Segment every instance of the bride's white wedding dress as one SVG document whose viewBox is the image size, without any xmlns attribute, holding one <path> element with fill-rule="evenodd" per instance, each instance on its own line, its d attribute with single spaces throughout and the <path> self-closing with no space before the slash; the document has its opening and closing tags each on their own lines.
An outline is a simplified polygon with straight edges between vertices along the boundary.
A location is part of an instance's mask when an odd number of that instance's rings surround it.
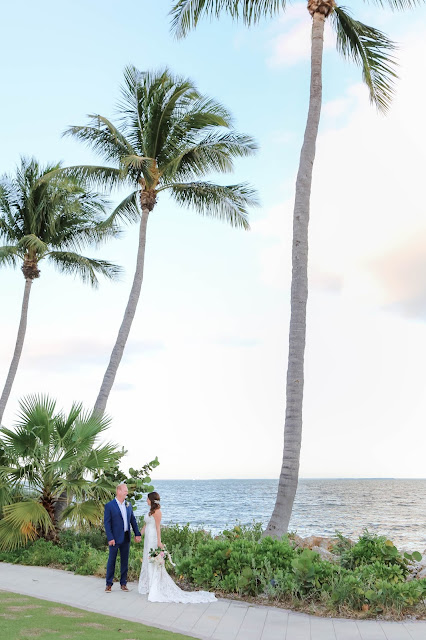
<svg viewBox="0 0 426 640">
<path fill-rule="evenodd" d="M 149 550 L 157 548 L 157 534 L 155 521 L 153 517 L 148 514 L 145 518 L 146 525 L 144 543 L 143 559 L 138 588 L 139 594 L 148 594 L 148 600 L 152 602 L 200 603 L 206 603 L 215 601 L 216 597 L 213 593 L 201 591 L 195 592 L 187 592 L 180 589 L 169 575 L 164 565 L 160 565 L 149 561 Z"/>
</svg>

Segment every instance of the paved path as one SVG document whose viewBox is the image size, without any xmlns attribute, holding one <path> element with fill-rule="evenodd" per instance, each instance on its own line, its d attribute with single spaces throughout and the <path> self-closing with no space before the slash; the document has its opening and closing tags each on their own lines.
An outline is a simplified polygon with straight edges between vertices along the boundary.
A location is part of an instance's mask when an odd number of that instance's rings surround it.
<svg viewBox="0 0 426 640">
<path fill-rule="evenodd" d="M 426 621 L 400 622 L 360 621 L 342 619 L 320 618 L 273 607 L 259 606 L 223 599 L 213 603 L 193 605 L 150 603 L 146 597 L 138 595 L 135 583 L 129 583 L 130 593 L 122 593 L 115 582 L 111 595 L 104 592 L 104 579 L 75 575 L 69 572 L 41 567 L 32 567 L 0 563 L 0 589 L 49 600 L 98 613 L 105 614 L 188 635 L 201 640 L 426 640 Z"/>
</svg>

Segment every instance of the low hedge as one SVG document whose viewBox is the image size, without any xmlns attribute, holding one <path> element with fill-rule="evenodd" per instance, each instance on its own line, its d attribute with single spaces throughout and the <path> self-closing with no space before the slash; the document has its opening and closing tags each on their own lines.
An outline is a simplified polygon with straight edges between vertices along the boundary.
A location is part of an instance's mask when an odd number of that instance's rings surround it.
<svg viewBox="0 0 426 640">
<path fill-rule="evenodd" d="M 410 559 L 404 556 L 385 538 L 364 532 L 355 545 L 341 536 L 334 549 L 335 559 L 333 563 L 323 560 L 312 550 L 295 548 L 291 537 L 285 536 L 280 540 L 262 537 L 261 525 L 256 524 L 251 527 L 235 527 L 215 537 L 202 529 L 194 530 L 188 525 L 163 527 L 162 538 L 173 556 L 177 568 L 168 569 L 189 586 L 202 587 L 225 594 L 255 597 L 297 606 L 306 603 L 317 604 L 335 611 L 362 611 L 375 615 L 385 612 L 400 614 L 409 611 L 426 600 L 426 579 L 407 581 Z M 105 576 L 108 553 L 106 537 L 102 530 L 94 529 L 88 532 L 65 531 L 60 534 L 59 545 L 40 539 L 17 551 L 0 553 L 0 561 L 31 565 L 51 566 L 70 570 L 83 575 Z M 130 548 L 128 580 L 137 580 L 140 572 L 143 544 L 132 543 Z M 120 577 L 118 562 L 116 576 Z"/>
</svg>

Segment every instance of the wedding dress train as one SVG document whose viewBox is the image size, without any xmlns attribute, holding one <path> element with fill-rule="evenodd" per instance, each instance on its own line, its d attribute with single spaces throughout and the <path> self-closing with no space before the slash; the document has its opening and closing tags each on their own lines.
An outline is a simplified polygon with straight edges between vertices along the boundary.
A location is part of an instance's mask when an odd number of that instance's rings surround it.
<svg viewBox="0 0 426 640">
<path fill-rule="evenodd" d="M 138 588 L 139 594 L 148 594 L 148 600 L 152 602 L 196 603 L 206 603 L 216 601 L 216 597 L 213 593 L 201 591 L 193 592 L 184 591 L 177 586 L 166 570 L 165 566 L 149 561 L 149 550 L 157 548 L 157 532 L 154 517 L 148 515 L 144 518 L 146 523 L 144 544 L 143 559 Z"/>
</svg>

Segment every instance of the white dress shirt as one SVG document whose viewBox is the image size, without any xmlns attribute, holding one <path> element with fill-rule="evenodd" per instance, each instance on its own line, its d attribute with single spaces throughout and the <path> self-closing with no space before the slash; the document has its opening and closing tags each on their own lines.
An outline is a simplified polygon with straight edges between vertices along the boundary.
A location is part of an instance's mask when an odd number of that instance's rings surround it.
<svg viewBox="0 0 426 640">
<path fill-rule="evenodd" d="M 124 532 L 128 531 L 129 529 L 127 515 L 127 511 L 124 500 L 121 504 L 117 498 L 115 498 L 121 512 L 122 518 L 123 518 L 124 528 Z"/>
</svg>

